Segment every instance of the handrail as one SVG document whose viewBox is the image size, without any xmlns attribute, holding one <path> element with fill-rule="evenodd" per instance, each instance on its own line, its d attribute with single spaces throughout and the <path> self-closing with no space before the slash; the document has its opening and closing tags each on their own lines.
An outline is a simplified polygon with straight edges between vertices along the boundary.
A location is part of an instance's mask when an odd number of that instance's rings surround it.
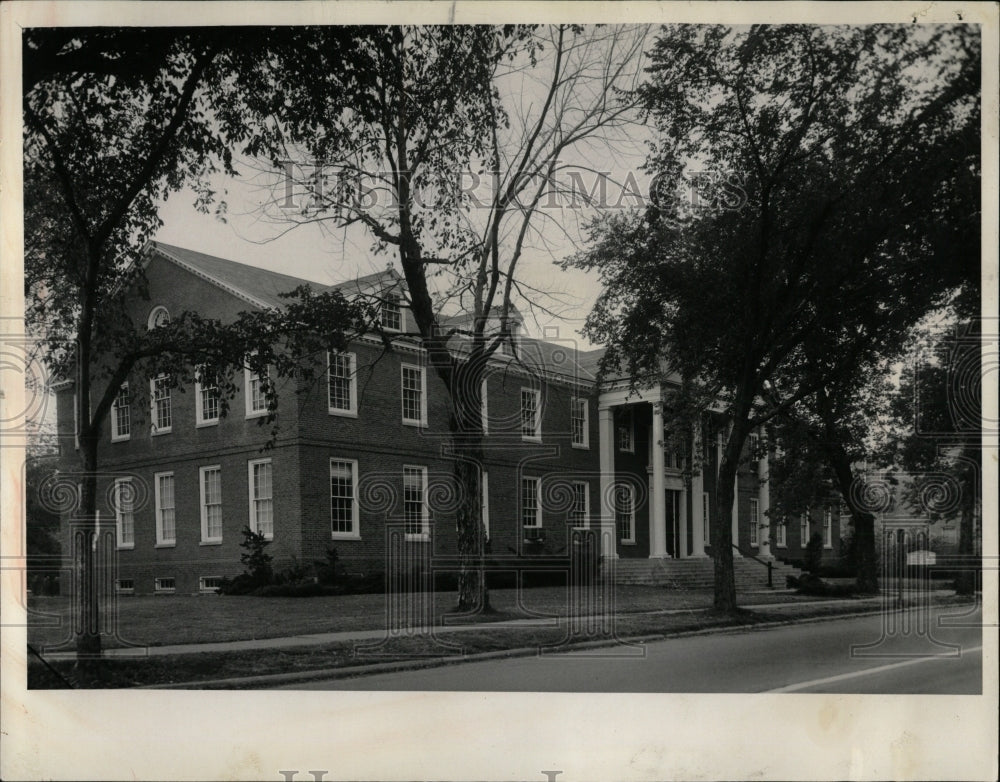
<svg viewBox="0 0 1000 782">
<path fill-rule="evenodd" d="M 732 546 L 739 554 L 745 558 L 752 559 L 767 567 L 768 582 L 767 585 L 769 588 L 773 588 L 772 577 L 773 560 L 764 560 L 751 553 L 744 553 L 737 544 L 733 543 Z"/>
</svg>

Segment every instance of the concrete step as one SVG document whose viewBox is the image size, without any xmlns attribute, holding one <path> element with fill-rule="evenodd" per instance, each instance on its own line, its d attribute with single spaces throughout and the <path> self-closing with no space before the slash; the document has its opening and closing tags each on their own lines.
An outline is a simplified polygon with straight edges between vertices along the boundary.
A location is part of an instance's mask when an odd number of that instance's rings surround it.
<svg viewBox="0 0 1000 782">
<path fill-rule="evenodd" d="M 638 558 L 634 559 L 621 558 L 604 566 L 606 575 L 613 571 L 614 583 L 632 585 L 651 585 L 666 586 L 681 589 L 698 589 L 709 588 L 714 585 L 714 562 L 711 558 L 661 559 Z M 734 579 L 738 590 L 767 586 L 767 568 L 762 562 L 748 558 L 734 558 Z M 784 587 L 787 575 L 801 575 L 800 571 L 778 561 L 772 561 L 772 587 Z"/>
</svg>

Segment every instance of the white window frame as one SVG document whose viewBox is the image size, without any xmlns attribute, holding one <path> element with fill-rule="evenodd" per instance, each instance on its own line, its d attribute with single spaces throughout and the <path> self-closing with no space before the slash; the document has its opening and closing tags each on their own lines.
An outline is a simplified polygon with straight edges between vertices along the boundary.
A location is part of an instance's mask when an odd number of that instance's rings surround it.
<svg viewBox="0 0 1000 782">
<path fill-rule="evenodd" d="M 328 414 L 346 417 L 357 417 L 358 413 L 357 386 L 357 358 L 354 352 L 327 351 L 327 376 Z M 335 356 L 339 358 L 347 358 L 349 375 L 347 379 L 348 383 L 349 404 L 348 408 L 335 407 L 332 400 L 331 387 L 333 378 L 332 373 L 333 360 Z"/>
<path fill-rule="evenodd" d="M 480 392 L 481 426 L 483 435 L 489 435 L 489 429 L 488 394 L 488 380 L 485 376 L 481 382 Z"/>
<path fill-rule="evenodd" d="M 409 426 L 426 427 L 427 423 L 426 371 L 424 366 L 405 363 L 401 363 L 400 368 L 400 390 L 401 418 L 403 425 Z M 419 372 L 420 382 L 420 419 L 406 418 L 406 394 L 405 379 L 407 370 L 414 370 Z"/>
<path fill-rule="evenodd" d="M 481 514 L 486 540 L 490 539 L 489 490 L 489 472 L 484 468 L 481 473 Z"/>
<path fill-rule="evenodd" d="M 748 439 L 748 455 L 752 463 L 756 463 L 759 459 L 757 455 L 758 449 L 759 451 L 760 438 L 759 434 L 755 432 L 750 432 Z"/>
<path fill-rule="evenodd" d="M 395 291 L 388 291 L 382 294 L 379 306 L 379 325 L 383 331 L 398 333 L 404 332 L 406 328 L 406 322 L 405 309 L 403 305 L 403 297 Z M 392 301 L 394 301 L 399 317 L 399 323 L 398 328 L 394 326 L 389 326 L 385 324 L 385 319 L 386 305 Z"/>
<path fill-rule="evenodd" d="M 568 520 L 575 522 L 574 515 L 579 512 L 576 507 L 575 503 L 578 496 L 583 496 L 583 507 L 582 511 L 583 517 L 582 523 L 574 523 L 573 529 L 590 529 L 590 487 L 588 481 L 576 480 L 572 482 L 572 499 L 573 503 L 570 508 L 568 515 Z M 577 491 L 582 488 L 582 495 L 578 495 Z"/>
<path fill-rule="evenodd" d="M 131 400 L 129 394 L 129 385 L 126 380 L 121 386 L 113 404 L 110 416 L 111 422 L 111 442 L 120 442 L 130 440 L 131 424 L 130 416 L 131 412 Z M 125 423 L 127 428 L 126 432 L 122 433 L 119 428 L 119 418 L 118 413 L 123 407 L 125 410 Z M 123 394 L 127 402 L 123 405 L 118 404 Z"/>
<path fill-rule="evenodd" d="M 636 543 L 636 516 L 635 489 L 630 482 L 618 482 L 614 488 L 614 508 L 616 533 L 620 543 L 630 545 Z M 629 533 L 629 537 L 622 537 L 619 516 L 619 508 L 618 503 L 619 491 L 625 489 L 629 498 L 630 511 L 628 515 Z"/>
<path fill-rule="evenodd" d="M 201 545 L 216 545 L 221 544 L 223 539 L 222 522 L 221 516 L 223 504 L 221 473 L 221 465 L 215 464 L 199 468 L 199 501 L 201 524 Z M 208 524 L 208 506 L 206 502 L 206 474 L 211 471 L 217 471 L 219 475 L 219 490 L 220 528 L 218 536 L 210 536 Z"/>
<path fill-rule="evenodd" d="M 124 477 L 114 479 L 114 492 L 116 531 L 116 550 L 130 550 L 135 548 L 135 511 L 134 504 L 135 494 L 131 477 Z M 131 540 L 126 542 L 124 533 L 125 529 L 125 516 L 122 498 L 122 490 L 126 485 L 130 494 L 129 510 L 131 529 Z"/>
<path fill-rule="evenodd" d="M 266 540 L 274 540 L 274 523 L 275 517 L 274 508 L 275 504 L 274 495 L 274 470 L 273 463 L 271 458 L 248 460 L 248 500 L 249 528 L 256 533 L 260 533 L 257 524 L 257 516 L 255 502 L 265 499 L 269 499 L 271 503 L 271 533 L 263 533 Z M 271 466 L 270 480 L 271 494 L 269 498 L 255 498 L 254 493 L 254 466 L 266 464 Z"/>
<path fill-rule="evenodd" d="M 759 502 L 758 498 L 751 497 L 750 500 L 750 547 L 759 547 L 759 529 L 760 523 Z"/>
<path fill-rule="evenodd" d="M 147 318 L 147 330 L 151 330 L 165 324 L 170 322 L 170 314 L 166 307 L 161 305 L 158 305 L 152 308 Z M 157 323 L 161 314 L 167 316 L 163 320 Z"/>
<path fill-rule="evenodd" d="M 154 580 L 154 593 L 160 593 L 167 594 L 176 592 L 176 577 L 156 577 Z M 173 586 L 166 587 L 161 585 L 164 581 L 169 581 L 173 583 Z"/>
<path fill-rule="evenodd" d="M 211 576 L 199 576 L 199 592 L 205 594 L 214 594 L 218 592 L 219 586 L 207 586 L 206 581 L 210 579 L 222 581 L 222 577 L 217 575 Z"/>
<path fill-rule="evenodd" d="M 634 413 L 631 407 L 618 409 L 618 419 L 615 426 L 615 444 L 619 452 L 631 453 L 635 453 L 635 436 Z M 627 443 L 623 442 L 621 435 L 622 432 L 627 432 Z M 622 417 L 627 415 L 627 426 L 621 422 Z"/>
<path fill-rule="evenodd" d="M 266 395 L 261 392 L 260 397 L 264 408 L 257 410 L 252 405 L 253 398 L 252 387 L 252 382 L 260 383 L 260 377 L 248 367 L 244 367 L 244 388 L 245 410 L 245 418 L 250 419 L 262 417 L 268 415 Z"/>
<path fill-rule="evenodd" d="M 406 480 L 408 472 L 412 475 L 414 471 L 419 474 L 421 482 L 421 532 L 417 533 L 405 531 L 405 540 L 426 541 L 430 539 L 430 518 L 428 500 L 428 475 L 426 466 L 403 464 L 403 492 L 402 496 L 404 523 L 406 523 Z"/>
<path fill-rule="evenodd" d="M 360 519 L 358 489 L 358 460 L 335 457 L 331 457 L 329 461 L 330 485 L 330 501 L 331 539 L 346 540 L 360 540 Z M 351 476 L 351 528 L 347 531 L 334 531 L 333 526 L 333 502 L 332 483 L 334 475 L 334 467 L 335 463 L 339 465 L 349 465 Z"/>
<path fill-rule="evenodd" d="M 811 534 L 810 523 L 810 519 L 808 511 L 800 514 L 800 546 L 804 551 L 808 543 Z"/>
<path fill-rule="evenodd" d="M 119 594 L 134 594 L 134 578 L 130 578 L 126 579 L 115 579 L 115 592 Z M 123 586 L 123 582 L 128 582 L 132 585 L 127 587 Z"/>
<path fill-rule="evenodd" d="M 824 514 L 824 518 L 823 522 L 824 526 L 824 549 L 833 549 L 832 520 L 832 510 L 827 508 Z"/>
<path fill-rule="evenodd" d="M 199 369 L 196 375 L 195 388 L 196 427 L 205 427 L 218 425 L 220 419 L 221 403 L 221 394 L 219 388 L 217 378 L 214 386 L 206 386 L 201 383 L 203 371 Z M 203 393 L 210 388 L 214 388 L 216 392 L 216 414 L 214 418 L 206 418 L 204 414 L 205 413 Z"/>
<path fill-rule="evenodd" d="M 776 540 L 775 544 L 777 548 L 787 548 L 787 517 L 783 515 L 777 524 L 776 536 Z"/>
<path fill-rule="evenodd" d="M 169 386 L 169 377 L 166 375 L 160 375 L 149 380 L 150 390 L 151 436 L 158 436 L 168 434 L 172 432 L 173 411 L 172 408 L 172 397 L 171 390 Z M 170 425 L 165 427 L 159 427 L 157 423 L 158 419 L 157 406 L 157 401 L 165 401 L 169 415 Z M 156 391 L 156 384 L 163 381 L 165 395 L 162 400 L 157 400 Z"/>
<path fill-rule="evenodd" d="M 710 513 L 711 509 L 709 492 L 702 492 L 702 499 L 703 531 L 703 542 L 707 544 L 711 544 L 710 535 Z"/>
<path fill-rule="evenodd" d="M 589 450 L 590 445 L 589 438 L 589 401 L 584 397 L 571 397 L 570 421 L 571 425 L 571 447 L 584 450 Z M 574 422 L 581 419 L 576 414 L 578 409 L 582 411 L 582 441 L 577 441 Z"/>
<path fill-rule="evenodd" d="M 519 426 L 522 441 L 535 442 L 540 442 L 542 438 L 541 423 L 542 416 L 541 409 L 541 390 L 525 387 L 521 387 L 520 391 L 519 416 Z M 533 425 L 534 434 L 531 435 L 525 434 L 525 402 L 526 394 L 530 395 L 534 401 L 534 418 Z"/>
<path fill-rule="evenodd" d="M 156 542 L 155 547 L 159 548 L 166 547 L 172 547 L 176 546 L 177 524 L 177 511 L 176 507 L 177 497 L 177 490 L 176 477 L 173 471 L 154 473 L 155 517 L 155 526 Z M 161 479 L 171 477 L 173 488 L 173 504 L 170 509 L 173 513 L 173 521 L 174 533 L 172 538 L 167 538 L 164 533 L 163 514 L 164 509 L 161 494 Z"/>
<path fill-rule="evenodd" d="M 543 519 L 541 497 L 541 478 L 532 476 L 522 476 L 520 484 L 520 495 L 518 511 L 518 517 L 522 531 L 528 529 L 543 529 Z M 525 501 L 529 496 L 533 497 L 534 507 L 534 524 L 525 524 L 525 512 L 528 508 Z M 532 488 L 527 488 L 530 481 Z"/>
</svg>

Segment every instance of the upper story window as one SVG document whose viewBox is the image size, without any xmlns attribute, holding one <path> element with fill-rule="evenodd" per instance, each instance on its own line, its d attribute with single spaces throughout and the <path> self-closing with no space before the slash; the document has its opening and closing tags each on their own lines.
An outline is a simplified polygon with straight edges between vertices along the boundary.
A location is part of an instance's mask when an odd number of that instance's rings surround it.
<svg viewBox="0 0 1000 782">
<path fill-rule="evenodd" d="M 114 402 L 111 419 L 112 429 L 112 442 L 118 441 L 127 440 L 130 438 L 130 403 L 128 382 L 122 384 Z"/>
<path fill-rule="evenodd" d="M 508 321 L 508 325 L 509 337 L 504 339 L 501 343 L 500 348 L 500 352 L 509 355 L 516 356 L 521 332 L 521 325 L 519 321 Z"/>
<path fill-rule="evenodd" d="M 245 399 L 246 417 L 257 417 L 267 414 L 267 397 L 264 391 L 264 385 L 259 374 L 247 367 L 245 370 L 244 387 L 245 391 Z"/>
<path fill-rule="evenodd" d="M 157 435 L 169 433 L 172 429 L 172 415 L 171 392 L 169 385 L 169 379 L 165 374 L 150 380 L 151 400 L 152 434 Z"/>
<path fill-rule="evenodd" d="M 357 416 L 356 355 L 351 353 L 328 352 L 328 413 L 336 415 Z"/>
<path fill-rule="evenodd" d="M 220 416 L 220 397 L 217 379 L 215 375 L 204 368 L 200 368 L 197 373 L 196 386 L 196 422 L 198 426 L 204 426 L 217 424 Z"/>
<path fill-rule="evenodd" d="M 571 443 L 573 447 L 582 448 L 589 448 L 589 410 L 587 400 L 579 398 L 573 398 L 571 401 L 571 426 L 572 438 Z"/>
<path fill-rule="evenodd" d="M 625 452 L 634 453 L 635 446 L 634 429 L 634 422 L 632 409 L 630 407 L 619 410 L 617 415 L 616 438 L 618 450 Z"/>
<path fill-rule="evenodd" d="M 760 450 L 761 444 L 760 436 L 756 433 L 750 433 L 748 440 L 748 451 L 749 457 L 752 462 L 758 461 L 761 456 Z"/>
<path fill-rule="evenodd" d="M 394 331 L 403 331 L 403 319 L 400 295 L 393 293 L 386 293 L 383 296 L 380 308 L 380 324 L 383 329 Z"/>
<path fill-rule="evenodd" d="M 521 440 L 532 440 L 536 441 L 541 439 L 541 419 L 540 390 L 536 389 L 521 388 L 520 416 Z"/>
<path fill-rule="evenodd" d="M 156 306 L 151 311 L 148 317 L 147 324 L 147 329 L 154 329 L 170 322 L 170 316 L 168 310 L 163 306 Z"/>
<path fill-rule="evenodd" d="M 401 388 L 402 422 L 409 425 L 425 426 L 427 422 L 425 375 L 424 368 L 419 366 L 401 364 Z"/>
</svg>

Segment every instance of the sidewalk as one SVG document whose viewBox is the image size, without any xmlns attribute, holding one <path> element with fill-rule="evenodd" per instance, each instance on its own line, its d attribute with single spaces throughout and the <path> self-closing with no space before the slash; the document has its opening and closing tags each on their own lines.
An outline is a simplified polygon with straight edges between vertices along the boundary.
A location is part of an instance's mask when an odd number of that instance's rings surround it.
<svg viewBox="0 0 1000 782">
<path fill-rule="evenodd" d="M 554 617 L 550 619 L 525 619 L 450 625 L 414 627 L 390 633 L 384 628 L 373 630 L 355 630 L 236 641 L 114 648 L 104 650 L 103 655 L 107 658 L 138 658 L 210 652 L 231 652 L 321 645 L 349 641 L 377 640 L 509 628 L 557 628 L 565 623 L 565 617 Z M 777 610 L 835 604 L 861 607 L 883 602 L 883 595 L 865 598 L 800 600 L 796 602 L 747 604 L 740 607 L 749 610 Z M 629 617 L 705 613 L 710 608 L 680 608 L 628 613 Z M 47 661 L 75 659 L 75 652 L 42 653 Z M 602 615 L 588 615 L 580 618 L 603 619 Z M 930 594 L 952 594 L 952 590 L 941 590 Z M 774 589 L 760 594 L 774 594 Z"/>
</svg>

